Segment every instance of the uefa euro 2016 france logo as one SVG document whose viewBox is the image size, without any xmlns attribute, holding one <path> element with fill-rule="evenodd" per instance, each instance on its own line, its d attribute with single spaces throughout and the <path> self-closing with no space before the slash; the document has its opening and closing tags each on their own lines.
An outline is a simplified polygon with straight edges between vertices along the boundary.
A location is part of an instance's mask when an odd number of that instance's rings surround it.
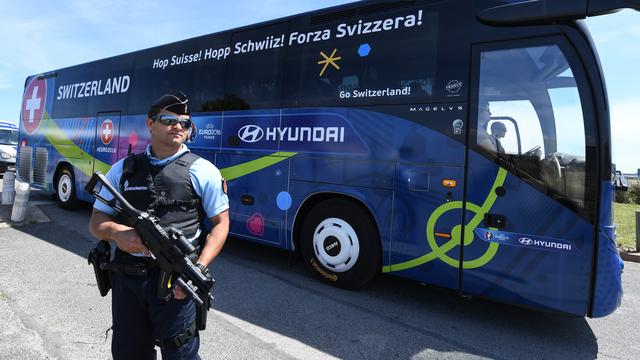
<svg viewBox="0 0 640 360">
<path fill-rule="evenodd" d="M 108 119 L 107 119 L 105 120 L 104 120 L 101 126 L 101 130 L 100 134 L 101 140 L 104 145 L 109 145 L 112 140 L 114 136 L 114 128 L 112 120 Z"/>
</svg>

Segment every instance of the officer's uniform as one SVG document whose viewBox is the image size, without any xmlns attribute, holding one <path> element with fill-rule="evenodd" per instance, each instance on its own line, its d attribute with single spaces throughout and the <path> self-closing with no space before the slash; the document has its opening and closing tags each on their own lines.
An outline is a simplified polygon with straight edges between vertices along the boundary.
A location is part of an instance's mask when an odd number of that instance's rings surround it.
<svg viewBox="0 0 640 360">
<path fill-rule="evenodd" d="M 151 259 L 141 254 L 128 254 L 117 249 L 115 255 L 114 263 L 127 265 L 127 271 L 112 272 L 112 307 L 113 329 L 112 354 L 115 359 L 153 359 L 155 355 L 154 345 L 161 345 L 163 359 L 198 359 L 199 338 L 195 327 L 196 307 L 191 299 L 176 300 L 169 292 L 169 301 L 159 298 L 158 285 L 159 269 Z M 111 184 L 118 187 L 123 196 L 136 208 L 153 212 L 159 219 L 163 227 L 173 226 L 183 231 L 186 237 L 196 245 L 208 232 L 201 228 L 202 220 L 215 216 L 228 209 L 228 198 L 223 189 L 222 178 L 218 169 L 208 161 L 193 154 L 183 144 L 178 153 L 166 159 L 160 160 L 152 156 L 150 145 L 144 154 L 130 156 L 117 162 L 106 175 Z M 116 217 L 116 212 L 101 202 L 96 201 L 94 209 Z M 101 195 L 109 199 L 108 191 L 102 190 Z M 136 273 L 137 268 L 145 270 Z"/>
</svg>

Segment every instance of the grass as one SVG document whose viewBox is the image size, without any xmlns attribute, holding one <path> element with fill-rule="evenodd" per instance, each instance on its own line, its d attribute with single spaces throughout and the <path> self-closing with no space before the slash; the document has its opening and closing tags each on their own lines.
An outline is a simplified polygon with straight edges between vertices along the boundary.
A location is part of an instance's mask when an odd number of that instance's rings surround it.
<svg viewBox="0 0 640 360">
<path fill-rule="evenodd" d="M 620 247 L 625 250 L 636 250 L 636 225 L 635 214 L 636 210 L 640 210 L 640 205 L 636 204 L 628 204 L 614 203 L 614 220 L 616 224 L 617 238 L 617 242 Z"/>
</svg>

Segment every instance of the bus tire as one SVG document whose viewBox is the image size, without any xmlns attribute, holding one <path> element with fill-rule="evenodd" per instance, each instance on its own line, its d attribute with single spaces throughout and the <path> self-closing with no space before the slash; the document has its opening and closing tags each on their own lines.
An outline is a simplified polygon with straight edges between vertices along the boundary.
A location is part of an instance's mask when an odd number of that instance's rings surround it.
<svg viewBox="0 0 640 360">
<path fill-rule="evenodd" d="M 78 200 L 76 192 L 75 179 L 72 169 L 66 165 L 60 169 L 56 178 L 56 182 L 55 186 L 56 192 L 56 199 L 61 207 L 68 210 L 74 210 L 81 207 L 81 202 Z"/>
<path fill-rule="evenodd" d="M 376 275 L 380 269 L 381 249 L 377 228 L 367 211 L 353 202 L 342 199 L 331 199 L 319 203 L 311 210 L 303 221 L 300 242 L 301 255 L 307 267 L 313 274 L 326 282 L 338 287 L 348 289 L 356 289 L 362 287 Z"/>
</svg>

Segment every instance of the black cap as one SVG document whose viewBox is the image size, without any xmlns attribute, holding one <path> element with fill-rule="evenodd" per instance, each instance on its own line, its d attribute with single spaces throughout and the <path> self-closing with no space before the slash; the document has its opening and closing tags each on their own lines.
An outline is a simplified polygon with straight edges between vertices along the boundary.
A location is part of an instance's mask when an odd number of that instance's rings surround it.
<svg viewBox="0 0 640 360">
<path fill-rule="evenodd" d="M 180 115 L 189 115 L 188 102 L 188 98 L 183 92 L 179 91 L 175 93 L 168 93 L 164 95 L 159 98 L 152 104 L 150 108 L 149 113 L 156 112 L 160 110 L 166 110 L 174 113 Z"/>
</svg>

